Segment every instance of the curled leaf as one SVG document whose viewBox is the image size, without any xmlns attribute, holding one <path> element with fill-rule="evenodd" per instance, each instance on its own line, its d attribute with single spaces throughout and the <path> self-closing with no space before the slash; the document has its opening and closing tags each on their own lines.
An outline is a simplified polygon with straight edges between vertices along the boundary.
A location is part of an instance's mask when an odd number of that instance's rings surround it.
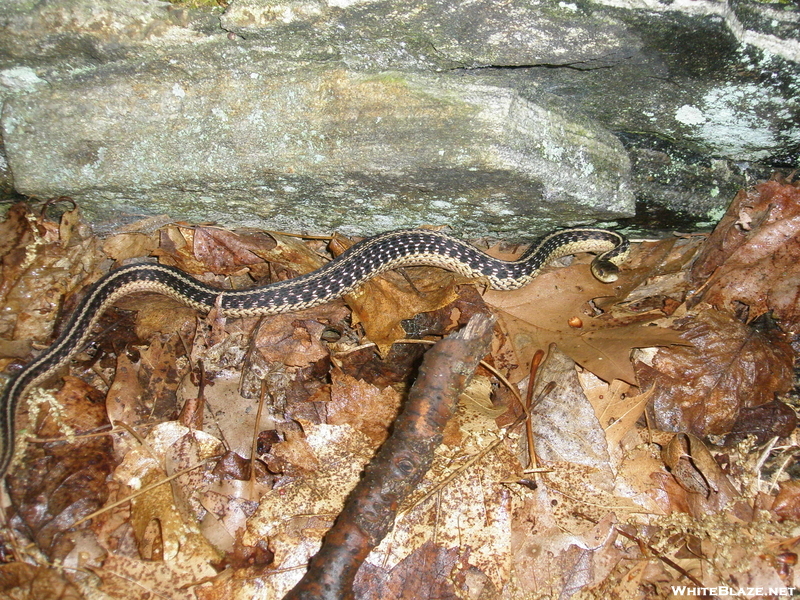
<svg viewBox="0 0 800 600">
<path fill-rule="evenodd" d="M 713 309 L 706 309 L 691 314 L 680 322 L 684 338 L 691 342 L 692 346 L 675 346 L 659 349 L 651 363 L 637 362 L 637 374 L 642 389 L 654 388 L 650 414 L 656 427 L 669 431 L 685 431 L 701 436 L 710 434 L 723 435 L 729 432 L 743 408 L 758 406 L 772 401 L 775 393 L 788 390 L 791 385 L 793 353 L 777 334 L 761 332 L 740 322 L 730 315 Z"/>
</svg>

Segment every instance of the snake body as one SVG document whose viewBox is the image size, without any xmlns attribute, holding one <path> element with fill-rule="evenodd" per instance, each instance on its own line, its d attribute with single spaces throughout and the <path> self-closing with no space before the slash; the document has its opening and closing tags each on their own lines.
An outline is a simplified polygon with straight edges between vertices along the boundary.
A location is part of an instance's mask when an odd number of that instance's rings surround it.
<svg viewBox="0 0 800 600">
<path fill-rule="evenodd" d="M 108 307 L 121 297 L 136 292 L 156 292 L 173 298 L 204 313 L 216 306 L 224 316 L 237 317 L 270 315 L 309 308 L 344 296 L 372 277 L 387 270 L 408 266 L 435 266 L 487 281 L 493 289 L 510 290 L 527 285 L 552 259 L 580 252 L 600 252 L 592 264 L 592 273 L 601 281 L 609 282 L 616 279 L 617 267 L 628 254 L 629 244 L 625 236 L 609 230 L 588 228 L 562 229 L 535 242 L 518 260 L 505 261 L 491 257 L 469 244 L 441 232 L 417 229 L 393 231 L 365 239 L 317 270 L 293 279 L 240 290 L 223 290 L 206 285 L 174 267 L 148 263 L 131 264 L 109 272 L 90 287 L 56 341 L 15 375 L 7 384 L 0 397 L 0 479 L 7 473 L 14 457 L 16 444 L 15 417 L 18 404 L 32 388 L 57 372 L 85 343 L 98 319 Z"/>
</svg>

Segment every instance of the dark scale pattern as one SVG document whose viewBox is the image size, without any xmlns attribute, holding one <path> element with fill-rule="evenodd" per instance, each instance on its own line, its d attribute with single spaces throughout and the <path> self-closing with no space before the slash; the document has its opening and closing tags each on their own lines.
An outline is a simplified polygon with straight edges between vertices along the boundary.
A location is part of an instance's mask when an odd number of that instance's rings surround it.
<svg viewBox="0 0 800 600">
<path fill-rule="evenodd" d="M 549 260 L 567 254 L 586 251 L 602 252 L 592 264 L 602 264 L 605 271 L 612 272 L 628 251 L 628 240 L 614 232 L 594 229 L 578 229 L 557 232 L 543 238 L 529 248 L 518 261 L 507 262 L 492 258 L 475 248 L 443 233 L 423 230 L 396 231 L 363 240 L 320 269 L 292 280 L 244 290 L 221 290 L 211 287 L 172 267 L 152 264 L 133 264 L 110 272 L 90 287 L 58 339 L 7 383 L 0 397 L 0 477 L 6 473 L 13 457 L 15 443 L 14 422 L 16 407 L 29 390 L 67 363 L 85 341 L 98 318 L 116 299 L 133 292 L 150 291 L 170 296 L 202 312 L 207 312 L 220 301 L 224 313 L 233 317 L 275 314 L 322 304 L 351 291 L 370 277 L 389 268 L 427 265 L 445 268 L 469 276 L 486 277 L 496 289 L 512 289 L 527 284 Z M 600 280 L 599 270 L 594 273 Z"/>
</svg>

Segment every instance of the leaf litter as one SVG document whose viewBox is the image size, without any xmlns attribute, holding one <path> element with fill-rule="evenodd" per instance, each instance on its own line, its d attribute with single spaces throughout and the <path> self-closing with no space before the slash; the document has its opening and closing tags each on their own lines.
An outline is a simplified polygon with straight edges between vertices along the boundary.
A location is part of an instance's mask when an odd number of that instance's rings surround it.
<svg viewBox="0 0 800 600">
<path fill-rule="evenodd" d="M 548 271 L 517 292 L 486 292 L 482 284 L 428 267 L 389 272 L 347 297 L 313 309 L 265 318 L 223 319 L 213 312 L 204 318 L 170 300 L 147 294 L 125 298 L 103 318 L 92 343 L 46 388 L 20 409 L 19 463 L 10 478 L 0 589 L 10 598 L 280 598 L 294 586 L 399 412 L 425 346 L 482 312 L 498 315 L 492 348 L 455 418 L 448 424 L 430 471 L 401 511 L 392 531 L 367 558 L 355 581 L 356 598 L 669 598 L 675 586 L 795 588 L 800 496 L 795 465 L 798 447 L 792 387 L 798 313 L 796 272 L 800 259 L 800 187 L 778 177 L 739 194 L 713 233 L 637 243 L 614 285 L 601 284 L 590 275 L 586 255 Z M 100 241 L 70 209 L 55 223 L 17 204 L 1 225 L 0 366 L 12 371 L 50 341 L 60 318 L 74 307 L 83 287 L 114 265 L 148 255 L 218 287 L 243 287 L 311 272 L 349 245 L 255 231 L 233 232 L 218 227 L 147 221 Z M 530 438 L 522 425 L 527 388 L 531 388 Z M 535 352 L 546 351 L 546 360 L 536 368 Z"/>
</svg>

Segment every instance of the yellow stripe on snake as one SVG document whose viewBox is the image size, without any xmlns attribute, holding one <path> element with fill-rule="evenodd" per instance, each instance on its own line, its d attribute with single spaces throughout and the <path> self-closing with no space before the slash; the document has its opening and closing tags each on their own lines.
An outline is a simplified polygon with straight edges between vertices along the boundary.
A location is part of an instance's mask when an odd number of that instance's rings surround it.
<svg viewBox="0 0 800 600">
<path fill-rule="evenodd" d="M 109 272 L 90 287 L 56 341 L 10 380 L 0 396 L 0 479 L 8 472 L 15 453 L 15 415 L 19 403 L 31 389 L 53 375 L 77 353 L 87 340 L 94 325 L 106 309 L 120 297 L 136 292 L 148 291 L 163 294 L 205 313 L 217 306 L 225 316 L 236 317 L 270 315 L 308 308 L 330 301 L 350 292 L 372 277 L 386 270 L 409 266 L 435 266 L 487 281 L 492 288 L 499 290 L 517 289 L 529 283 L 547 263 L 559 257 L 581 252 L 599 252 L 592 264 L 592 272 L 599 281 L 610 282 L 616 279 L 619 265 L 627 255 L 630 245 L 624 236 L 610 230 L 587 228 L 562 229 L 535 242 L 518 260 L 505 261 L 491 257 L 469 244 L 441 232 L 417 229 L 392 231 L 363 240 L 316 271 L 290 280 L 239 290 L 224 290 L 211 287 L 172 267 L 149 263 L 130 264 Z"/>
</svg>

